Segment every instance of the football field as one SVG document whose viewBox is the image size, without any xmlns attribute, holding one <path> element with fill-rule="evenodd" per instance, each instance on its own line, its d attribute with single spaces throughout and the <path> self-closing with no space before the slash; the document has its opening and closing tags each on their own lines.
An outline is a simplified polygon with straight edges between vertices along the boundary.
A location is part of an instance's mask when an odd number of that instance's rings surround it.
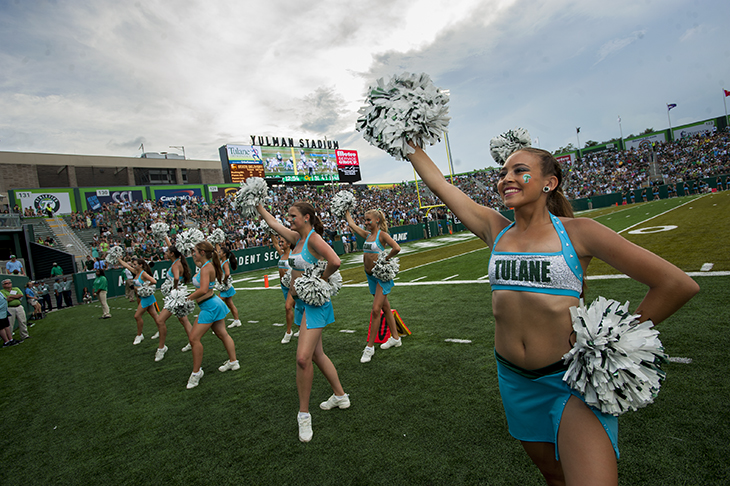
<svg viewBox="0 0 730 486">
<path fill-rule="evenodd" d="M 371 301 L 358 253 L 343 256 L 341 271 L 346 286 L 333 300 L 336 321 L 323 332 L 324 349 L 333 362 L 353 406 L 346 410 L 320 411 L 318 404 L 333 393 L 316 368 L 310 408 L 315 437 L 305 445 L 297 437 L 298 400 L 295 379 L 296 338 L 283 346 L 284 303 L 275 268 L 235 275 L 235 300 L 243 326 L 230 329 L 242 369 L 221 373 L 216 368 L 228 358 L 220 341 L 210 332 L 203 337 L 205 375 L 197 388 L 186 390 L 193 357 L 180 351 L 188 339 L 175 317 L 167 321 L 169 350 L 164 360 L 155 363 L 154 323 L 145 316 L 145 340 L 135 347 L 134 305 L 120 297 L 110 300 L 112 319 L 101 320 L 98 303 L 53 312 L 30 329 L 32 338 L 17 346 L 0 350 L 0 403 L 4 412 L 0 442 L 0 485 L 174 484 L 351 485 L 542 485 L 544 481 L 517 441 L 509 436 L 497 384 L 490 289 L 486 276 L 489 249 L 469 232 L 403 244 L 400 273 L 389 299 L 412 332 L 398 349 L 377 350 L 370 364 L 358 362 L 365 344 Z M 730 191 L 713 194 L 601 209 L 577 215 L 594 218 L 680 267 L 698 281 L 701 292 L 677 313 L 659 325 L 661 339 L 671 360 L 664 368 L 668 375 L 654 404 L 619 418 L 619 483 L 623 485 L 730 485 L 728 406 L 730 395 L 727 356 L 730 345 L 730 254 Z M 601 295 L 637 306 L 647 289 L 600 262 L 590 264 L 586 303 Z M 270 289 L 262 283 L 268 273 Z"/>
</svg>

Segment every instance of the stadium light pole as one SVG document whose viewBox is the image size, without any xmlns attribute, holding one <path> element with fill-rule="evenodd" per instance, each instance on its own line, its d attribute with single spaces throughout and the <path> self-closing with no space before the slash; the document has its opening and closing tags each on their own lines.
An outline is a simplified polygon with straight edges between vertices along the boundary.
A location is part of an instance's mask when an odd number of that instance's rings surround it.
<svg viewBox="0 0 730 486">
<path fill-rule="evenodd" d="M 169 146 L 169 148 L 173 148 L 180 149 L 182 150 L 184 159 L 186 159 L 185 150 L 184 146 Z"/>
<path fill-rule="evenodd" d="M 621 120 L 622 122 L 620 115 L 618 117 L 618 122 L 620 130 L 620 137 L 621 145 L 623 145 L 623 138 Z"/>
</svg>

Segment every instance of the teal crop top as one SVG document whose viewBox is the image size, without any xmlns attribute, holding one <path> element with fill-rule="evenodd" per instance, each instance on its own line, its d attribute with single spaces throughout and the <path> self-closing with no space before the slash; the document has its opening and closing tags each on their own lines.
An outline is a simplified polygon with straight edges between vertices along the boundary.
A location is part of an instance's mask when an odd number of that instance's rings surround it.
<svg viewBox="0 0 730 486">
<path fill-rule="evenodd" d="M 308 234 L 304 242 L 303 247 L 301 252 L 296 254 L 291 251 L 288 260 L 289 265 L 293 270 L 300 271 L 304 271 L 305 269 L 313 267 L 319 260 L 308 250 L 308 242 L 310 237 L 314 232 L 313 228 Z"/>
<path fill-rule="evenodd" d="M 193 285 L 197 288 L 200 288 L 201 282 L 201 280 L 200 273 L 205 266 L 210 263 L 209 259 L 200 269 L 193 278 L 192 281 Z M 209 289 L 214 289 L 215 287 L 215 279 L 212 279 L 209 283 Z"/>
<path fill-rule="evenodd" d="M 502 252 L 493 249 L 488 266 L 489 280 L 493 290 L 509 290 L 573 296 L 579 298 L 582 291 L 583 277 L 582 267 L 562 222 L 555 216 L 550 214 L 552 222 L 561 242 L 562 251 L 553 253 Z M 504 233 L 513 226 L 514 222 L 500 232 L 495 240 L 493 248 L 497 247 L 498 242 Z"/>
<path fill-rule="evenodd" d="M 363 244 L 363 252 L 366 253 L 378 254 L 386 249 L 384 248 L 380 242 L 380 236 L 381 230 L 378 230 L 375 240 L 370 242 L 366 241 Z"/>
</svg>

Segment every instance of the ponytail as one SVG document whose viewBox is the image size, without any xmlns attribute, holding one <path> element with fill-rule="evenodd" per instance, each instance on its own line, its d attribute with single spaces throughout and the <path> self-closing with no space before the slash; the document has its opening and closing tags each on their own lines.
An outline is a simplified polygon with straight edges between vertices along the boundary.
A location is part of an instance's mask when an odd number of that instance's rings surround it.
<svg viewBox="0 0 730 486">
<path fill-rule="evenodd" d="M 378 226 L 381 231 L 388 232 L 388 224 L 384 214 L 380 209 L 372 209 L 365 212 L 365 214 L 374 214 L 378 217 L 379 221 Z"/>
<path fill-rule="evenodd" d="M 221 268 L 220 260 L 216 251 L 212 244 L 206 240 L 205 240 L 195 245 L 199 252 L 203 252 L 207 259 L 211 260 L 213 267 L 215 271 L 216 279 L 219 283 L 223 283 L 223 272 Z"/>
<path fill-rule="evenodd" d="M 319 217 L 316 213 L 311 203 L 302 201 L 298 201 L 291 206 L 296 207 L 303 216 L 310 215 L 310 223 L 313 228 L 320 236 L 324 236 L 324 227 Z"/>
</svg>

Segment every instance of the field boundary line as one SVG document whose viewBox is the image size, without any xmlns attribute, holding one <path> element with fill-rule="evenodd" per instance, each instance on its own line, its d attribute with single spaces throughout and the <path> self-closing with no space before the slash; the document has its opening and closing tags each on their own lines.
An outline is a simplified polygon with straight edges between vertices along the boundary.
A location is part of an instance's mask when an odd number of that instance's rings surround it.
<svg viewBox="0 0 730 486">
<path fill-rule="evenodd" d="M 639 222 L 622 230 L 616 233 L 620 234 L 646 222 L 668 213 L 684 206 L 685 205 L 698 200 L 713 193 L 708 193 L 692 199 L 686 202 L 668 210 L 656 215 Z"/>
</svg>

